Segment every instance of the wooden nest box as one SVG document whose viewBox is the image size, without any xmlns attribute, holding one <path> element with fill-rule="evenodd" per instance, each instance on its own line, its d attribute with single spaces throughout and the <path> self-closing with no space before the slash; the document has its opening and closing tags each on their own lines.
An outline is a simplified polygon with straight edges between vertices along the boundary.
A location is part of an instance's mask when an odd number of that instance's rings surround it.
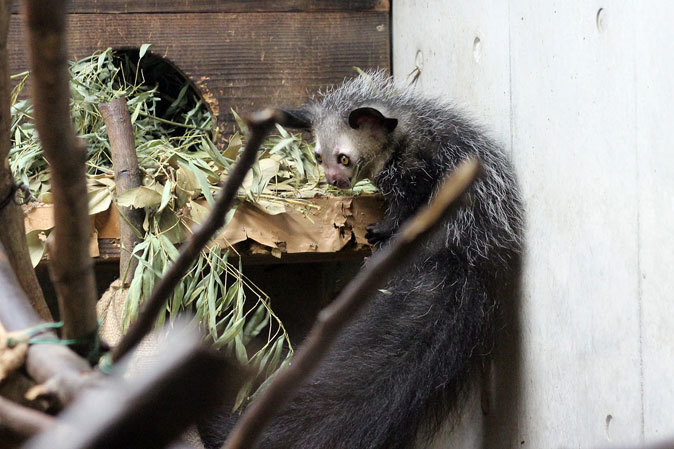
<svg viewBox="0 0 674 449">
<path fill-rule="evenodd" d="M 221 134 L 228 135 L 233 131 L 233 119 L 230 108 L 242 113 L 268 106 L 296 105 L 319 88 L 336 83 L 355 74 L 354 67 L 390 69 L 389 2 L 385 0 L 353 0 L 336 2 L 331 0 L 247 0 L 71 0 L 68 28 L 70 59 L 76 59 L 110 47 L 114 49 L 136 49 L 145 43 L 152 43 L 151 52 L 166 59 L 192 81 L 215 115 Z M 9 36 L 11 73 L 17 73 L 28 68 L 25 33 L 19 2 L 15 1 Z"/>
</svg>

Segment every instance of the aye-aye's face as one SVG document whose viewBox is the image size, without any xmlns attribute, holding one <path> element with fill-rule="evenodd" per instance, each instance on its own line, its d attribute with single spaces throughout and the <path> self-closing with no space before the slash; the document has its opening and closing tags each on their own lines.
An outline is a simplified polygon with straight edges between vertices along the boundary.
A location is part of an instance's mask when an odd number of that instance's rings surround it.
<svg viewBox="0 0 674 449">
<path fill-rule="evenodd" d="M 351 113 L 348 120 L 340 117 L 324 117 L 320 124 L 314 125 L 315 147 L 315 155 L 318 162 L 323 166 L 326 178 L 329 183 L 340 188 L 349 188 L 359 180 L 374 177 L 382 168 L 388 157 L 385 146 L 388 141 L 387 135 L 395 128 L 398 120 L 385 118 L 377 111 L 371 108 L 359 108 Z"/>
</svg>

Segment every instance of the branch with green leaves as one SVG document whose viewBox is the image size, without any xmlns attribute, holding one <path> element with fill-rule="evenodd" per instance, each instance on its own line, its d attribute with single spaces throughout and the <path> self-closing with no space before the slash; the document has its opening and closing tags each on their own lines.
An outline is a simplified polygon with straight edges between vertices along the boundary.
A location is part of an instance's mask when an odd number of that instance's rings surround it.
<svg viewBox="0 0 674 449">
<path fill-rule="evenodd" d="M 194 232 L 192 236 L 181 248 L 177 257 L 166 273 L 154 287 L 152 294 L 144 306 L 137 319 L 133 323 L 118 345 L 112 351 L 112 361 L 118 360 L 139 343 L 142 339 L 151 329 L 159 313 L 166 304 L 167 300 L 197 257 L 217 231 L 225 224 L 225 216 L 232 206 L 238 190 L 256 159 L 257 152 L 276 122 L 284 122 L 285 118 L 281 111 L 266 110 L 251 116 L 247 121 L 247 126 L 250 131 L 250 135 L 245 147 L 233 169 L 229 173 L 226 182 L 206 219 L 201 224 Z"/>
</svg>

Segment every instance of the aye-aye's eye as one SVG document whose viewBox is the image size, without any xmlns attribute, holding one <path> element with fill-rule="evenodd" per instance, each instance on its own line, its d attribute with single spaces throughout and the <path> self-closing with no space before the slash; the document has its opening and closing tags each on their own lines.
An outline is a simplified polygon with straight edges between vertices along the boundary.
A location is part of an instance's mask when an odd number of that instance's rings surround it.
<svg viewBox="0 0 674 449">
<path fill-rule="evenodd" d="M 322 158 L 320 154 L 316 153 L 315 154 L 315 158 L 316 160 L 319 164 L 322 163 Z"/>
<path fill-rule="evenodd" d="M 347 156 L 343 154 L 341 156 L 340 154 L 338 159 L 339 163 L 345 166 L 351 165 L 350 164 L 350 158 Z"/>
</svg>

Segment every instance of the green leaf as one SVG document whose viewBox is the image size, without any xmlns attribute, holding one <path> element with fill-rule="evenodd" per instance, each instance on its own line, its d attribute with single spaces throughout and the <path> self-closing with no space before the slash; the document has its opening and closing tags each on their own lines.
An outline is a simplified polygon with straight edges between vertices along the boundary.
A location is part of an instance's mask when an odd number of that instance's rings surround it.
<svg viewBox="0 0 674 449">
<path fill-rule="evenodd" d="M 117 204 L 123 207 L 132 207 L 137 209 L 142 208 L 146 208 L 160 205 L 162 200 L 162 195 L 150 188 L 145 186 L 141 186 L 133 189 L 128 190 L 117 197 Z"/>
<path fill-rule="evenodd" d="M 248 128 L 246 124 L 240 116 L 233 110 L 235 109 L 230 109 L 234 117 L 236 122 L 239 129 L 243 135 L 247 136 L 249 132 Z"/>
<path fill-rule="evenodd" d="M 266 376 L 270 375 L 276 368 L 278 366 L 283 348 L 284 340 L 283 338 L 278 338 L 274 345 L 273 349 L 270 352 L 271 355 L 268 364 L 267 362 L 267 367 Z"/>
<path fill-rule="evenodd" d="M 216 326 L 216 308 L 215 304 L 216 298 L 216 293 L 215 278 L 216 274 L 211 271 L 208 276 L 208 288 L 206 294 L 207 303 L 208 307 L 208 328 L 211 335 L 215 337 L 217 331 Z"/>
<path fill-rule="evenodd" d="M 233 409 L 236 410 L 244 404 L 244 402 L 248 400 L 253 386 L 253 381 L 248 379 L 240 389 L 237 395 Z"/>
<path fill-rule="evenodd" d="M 228 168 L 230 164 L 220 152 L 210 139 L 206 139 L 202 137 L 201 140 L 201 146 L 204 150 L 219 167 L 223 169 Z M 230 139 L 230 145 L 231 143 L 231 137 Z"/>
<path fill-rule="evenodd" d="M 161 212 L 168 204 L 171 197 L 172 186 L 173 186 L 170 180 L 167 180 L 165 185 L 164 186 L 161 197 L 161 200 L 157 213 Z"/>
<path fill-rule="evenodd" d="M 144 104 L 139 102 L 136 106 L 132 115 L 130 119 L 132 124 L 134 124 L 136 121 L 143 105 Z"/>
<path fill-rule="evenodd" d="M 161 234 L 159 237 L 160 243 L 162 247 L 167 254 L 170 260 L 174 262 L 179 256 L 179 252 L 177 249 L 165 234 Z"/>
<path fill-rule="evenodd" d="M 88 201 L 89 215 L 94 215 L 101 212 L 108 210 L 112 202 L 113 195 L 111 191 L 106 187 L 96 189 L 88 191 Z"/>
<path fill-rule="evenodd" d="M 161 234 L 165 235 L 172 243 L 176 244 L 185 240 L 186 236 L 186 227 L 176 213 L 171 208 L 167 208 L 157 217 L 155 216 L 158 227 Z"/>
<path fill-rule="evenodd" d="M 187 195 L 192 198 L 196 191 L 200 186 L 196 176 L 190 169 L 182 164 L 178 164 L 181 166 L 176 170 L 176 182 L 180 189 L 178 189 L 179 195 L 181 190 Z M 185 203 L 188 202 L 186 198 Z"/>
<path fill-rule="evenodd" d="M 107 54 L 105 51 L 98 56 L 97 63 L 97 69 L 100 70 L 103 68 Z"/>
<path fill-rule="evenodd" d="M 215 202 L 211 191 L 210 190 L 210 185 L 207 180 L 202 171 L 200 170 L 190 161 L 187 167 L 181 162 L 179 163 L 182 167 L 192 171 L 196 178 L 200 186 L 202 192 L 206 200 L 211 207 L 213 207 Z"/>
<path fill-rule="evenodd" d="M 277 124 L 275 125 L 280 135 L 285 138 L 290 136 L 290 134 L 286 131 L 284 127 L 279 124 Z"/>
<path fill-rule="evenodd" d="M 139 60 L 142 59 L 145 54 L 152 44 L 148 43 L 145 43 L 141 45 L 139 52 Z"/>
<path fill-rule="evenodd" d="M 239 335 L 246 321 L 245 317 L 241 317 L 233 323 L 230 323 L 229 327 L 227 327 L 224 333 L 220 337 L 216 339 L 213 345 L 215 349 L 223 348 L 222 347 L 231 341 L 238 335 Z"/>
<path fill-rule="evenodd" d="M 286 148 L 297 139 L 294 137 L 289 137 L 279 141 L 270 151 L 270 154 L 274 154 L 279 152 L 282 149 Z"/>
<path fill-rule="evenodd" d="M 202 223 L 205 218 L 207 217 L 210 212 L 209 208 L 203 206 L 197 202 L 193 201 L 189 201 L 190 209 L 190 218 L 196 223 Z"/>
<path fill-rule="evenodd" d="M 253 338 L 259 335 L 259 334 L 268 324 L 270 319 L 270 315 L 267 310 L 263 305 L 260 305 L 254 314 L 249 320 L 244 329 L 244 334 L 249 338 Z"/>
<path fill-rule="evenodd" d="M 248 362 L 248 358 L 246 349 L 243 343 L 241 334 L 237 334 L 234 339 L 235 345 L 235 354 L 237 359 L 242 365 L 246 365 Z"/>
<path fill-rule="evenodd" d="M 46 246 L 46 234 L 44 230 L 34 230 L 26 234 L 26 236 L 31 262 L 33 267 L 36 267 L 44 255 L 45 250 Z"/>
<path fill-rule="evenodd" d="M 233 161 L 237 159 L 240 149 L 243 145 L 242 139 L 239 133 L 237 132 L 230 137 L 227 148 L 223 151 L 223 156 Z"/>
<path fill-rule="evenodd" d="M 176 99 L 174 100 L 166 111 L 165 116 L 169 116 L 173 115 L 180 106 L 183 101 L 188 90 L 190 86 L 190 82 L 186 82 L 180 91 Z"/>
<path fill-rule="evenodd" d="M 258 203 L 254 205 L 268 215 L 277 215 L 282 214 L 287 212 L 286 206 L 280 201 L 273 201 L 263 199 L 258 201 Z"/>
<path fill-rule="evenodd" d="M 123 313 L 123 321 L 122 325 L 123 331 L 127 329 L 131 321 L 136 317 L 142 293 L 142 286 L 143 266 L 139 264 L 136 270 L 128 292 Z"/>
<path fill-rule="evenodd" d="M 171 318 L 175 318 L 181 309 L 181 304 L 183 304 L 184 300 L 185 287 L 183 282 L 180 282 L 172 294 L 172 299 L 169 305 L 169 310 Z"/>
</svg>

